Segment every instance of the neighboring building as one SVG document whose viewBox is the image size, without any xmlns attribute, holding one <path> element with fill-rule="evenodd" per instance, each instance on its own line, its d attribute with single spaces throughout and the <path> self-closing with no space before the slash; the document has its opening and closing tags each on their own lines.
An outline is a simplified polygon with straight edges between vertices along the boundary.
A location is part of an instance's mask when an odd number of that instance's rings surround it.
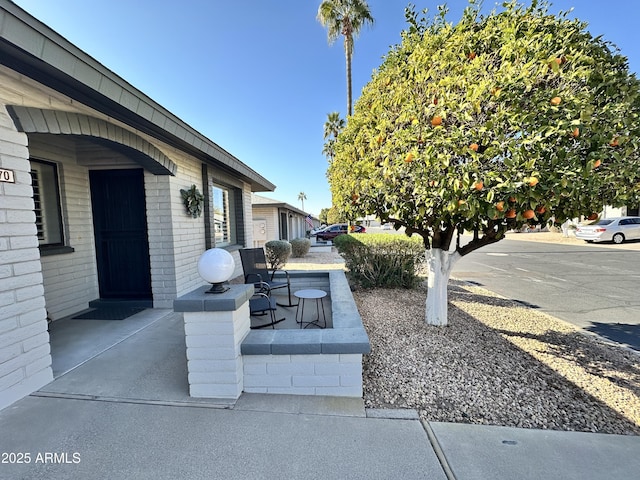
<svg viewBox="0 0 640 480">
<path fill-rule="evenodd" d="M 252 196 L 253 226 L 253 246 L 256 247 L 264 246 L 267 241 L 274 240 L 290 240 L 297 238 L 305 237 L 312 228 L 305 220 L 308 214 L 297 208 L 281 201 L 254 194 Z M 312 217 L 313 229 L 321 225 L 319 219 Z"/>
<path fill-rule="evenodd" d="M 90 301 L 98 299 L 132 299 L 157 308 L 171 308 L 173 300 L 202 284 L 196 265 L 200 253 L 214 245 L 228 249 L 237 259 L 237 275 L 242 274 L 237 249 L 253 245 L 251 192 L 274 191 L 273 184 L 11 2 L 0 0 L 0 410 L 52 380 L 47 316 L 54 321 L 88 308 Z M 194 185 L 205 195 L 204 214 L 195 219 L 186 212 L 180 191 Z"/>
</svg>

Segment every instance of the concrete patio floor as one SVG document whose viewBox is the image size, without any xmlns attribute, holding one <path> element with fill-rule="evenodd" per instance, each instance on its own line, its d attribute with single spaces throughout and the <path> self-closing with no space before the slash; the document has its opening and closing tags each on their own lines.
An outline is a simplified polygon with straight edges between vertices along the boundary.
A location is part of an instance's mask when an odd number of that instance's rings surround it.
<svg viewBox="0 0 640 480">
<path fill-rule="evenodd" d="M 30 463 L 0 463 L 0 478 L 47 479 L 107 478 L 112 479 L 232 479 L 261 478 L 340 479 L 344 478 L 461 479 L 591 479 L 634 478 L 640 470 L 640 437 L 520 429 L 419 421 L 415 411 L 365 410 L 362 399 L 281 395 L 243 394 L 237 402 L 190 398 L 188 392 L 182 315 L 166 310 L 147 310 L 122 321 L 82 320 L 52 328 L 52 353 L 59 372 L 54 382 L 0 412 L 0 452 L 29 452 Z M 53 462 L 36 461 L 41 455 L 49 453 Z"/>
</svg>

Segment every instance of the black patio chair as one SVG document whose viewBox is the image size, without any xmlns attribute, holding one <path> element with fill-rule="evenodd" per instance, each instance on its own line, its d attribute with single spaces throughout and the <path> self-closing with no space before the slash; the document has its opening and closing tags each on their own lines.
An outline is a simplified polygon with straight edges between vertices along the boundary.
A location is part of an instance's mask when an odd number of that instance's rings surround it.
<svg viewBox="0 0 640 480">
<path fill-rule="evenodd" d="M 264 282 L 260 282 L 255 293 L 249 301 L 250 317 L 269 315 L 270 322 L 266 323 L 254 324 L 252 317 L 250 328 L 253 329 L 258 329 L 270 326 L 274 329 L 276 324 L 285 320 L 286 318 L 276 319 L 276 314 L 277 308 L 275 299 L 270 296 L 270 290 L 268 285 Z"/>
<path fill-rule="evenodd" d="M 287 287 L 288 294 L 288 304 L 277 303 L 277 305 L 285 307 L 292 307 L 298 305 L 292 303 L 291 294 L 290 278 L 288 272 L 284 271 L 286 277 L 286 281 L 273 281 L 275 271 L 269 275 L 265 254 L 263 248 L 247 248 L 239 250 L 243 268 L 245 285 L 253 283 L 256 288 L 260 289 L 260 282 L 266 283 L 269 287 L 269 291 Z"/>
</svg>

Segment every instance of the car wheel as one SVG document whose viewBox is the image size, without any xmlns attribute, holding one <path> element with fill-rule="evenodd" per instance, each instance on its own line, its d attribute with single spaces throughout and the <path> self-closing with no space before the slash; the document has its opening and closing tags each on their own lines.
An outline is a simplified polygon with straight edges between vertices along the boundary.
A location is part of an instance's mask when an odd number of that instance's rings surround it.
<svg viewBox="0 0 640 480">
<path fill-rule="evenodd" d="M 612 241 L 616 244 L 621 244 L 623 243 L 625 239 L 624 235 L 620 233 L 616 233 L 612 238 Z"/>
</svg>

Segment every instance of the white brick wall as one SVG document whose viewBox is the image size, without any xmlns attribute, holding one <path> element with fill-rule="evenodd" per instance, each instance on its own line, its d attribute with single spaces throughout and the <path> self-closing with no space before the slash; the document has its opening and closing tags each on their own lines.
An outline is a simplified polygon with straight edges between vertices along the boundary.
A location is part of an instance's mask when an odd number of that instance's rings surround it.
<svg viewBox="0 0 640 480">
<path fill-rule="evenodd" d="M 180 189 L 190 188 L 194 183 L 201 193 L 203 189 L 202 172 L 202 166 L 200 162 L 188 157 L 182 156 L 172 158 L 178 165 L 178 170 L 176 176 L 170 178 L 170 189 L 163 194 L 170 196 L 174 245 L 176 288 L 177 296 L 183 295 L 204 283 L 197 272 L 197 261 L 199 257 L 205 250 L 205 240 L 204 217 L 193 218 L 187 214 L 180 193 Z"/>
<path fill-rule="evenodd" d="M 153 299 L 155 308 L 170 308 L 177 291 L 175 258 L 173 254 L 175 248 L 173 226 L 173 212 L 170 198 L 167 193 L 171 187 L 171 176 L 157 176 L 145 171 L 144 177 L 145 185 L 149 250 Z"/>
<path fill-rule="evenodd" d="M 30 170 L 28 159 L 27 136 L 16 131 L 4 105 L 0 105 L 0 167 L 14 171 L 16 183 L 0 183 L 0 410 L 53 380 L 52 374 L 42 275 L 40 266 L 38 245 L 34 220 Z"/>
<path fill-rule="evenodd" d="M 318 355 L 243 355 L 244 375 L 244 391 L 252 393 L 265 393 L 362 397 L 362 354 L 320 354 Z"/>
<path fill-rule="evenodd" d="M 47 311 L 51 319 L 56 320 L 88 308 L 88 302 L 99 297 L 89 184 L 88 168 L 78 165 L 74 141 L 63 136 L 41 135 L 30 135 L 29 153 L 32 157 L 54 162 L 58 165 L 66 245 L 73 248 L 74 252 L 55 255 L 43 256 L 41 260 Z"/>
<path fill-rule="evenodd" d="M 184 312 L 184 317 L 189 388 L 191 397 L 203 397 L 237 399 L 243 391 L 242 358 L 240 351 L 240 345 L 249 330 L 250 324 L 248 303 L 244 303 L 237 311 L 208 312 Z"/>
</svg>

